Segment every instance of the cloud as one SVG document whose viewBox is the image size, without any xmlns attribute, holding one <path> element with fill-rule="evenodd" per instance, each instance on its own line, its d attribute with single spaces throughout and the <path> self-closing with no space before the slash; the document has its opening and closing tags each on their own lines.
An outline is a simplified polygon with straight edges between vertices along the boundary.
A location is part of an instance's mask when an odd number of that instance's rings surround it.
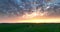
<svg viewBox="0 0 60 32">
<path fill-rule="evenodd" d="M 57 16 L 60 15 L 60 11 L 59 10 L 60 10 L 60 0 L 0 0 L 0 13 L 1 15 L 5 15 L 5 16 L 21 16 L 21 15 L 24 15 L 24 13 L 37 12 L 34 9 L 38 9 L 41 8 L 41 11 L 43 11 L 44 12 L 47 11 L 47 12 L 50 12 L 48 14 L 51 14 L 52 15 L 52 12 L 54 15 L 57 15 Z M 47 2 L 46 2 L 47 1 Z M 42 8 L 41 7 L 42 7 Z M 34 11 L 33 11 L 34 10 Z M 44 10 L 44 11 L 43 10 Z"/>
</svg>

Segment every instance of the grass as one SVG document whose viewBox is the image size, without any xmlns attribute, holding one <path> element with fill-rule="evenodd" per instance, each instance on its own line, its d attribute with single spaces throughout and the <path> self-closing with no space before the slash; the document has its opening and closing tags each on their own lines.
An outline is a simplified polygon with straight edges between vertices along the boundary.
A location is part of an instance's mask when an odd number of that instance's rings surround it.
<svg viewBox="0 0 60 32">
<path fill-rule="evenodd" d="M 30 24 L 26 23 L 14 24 L 10 23 L 12 24 L 8 24 L 6 23 L 4 24 L 0 24 L 0 32 L 60 32 L 60 24 L 51 24 L 53 23 L 49 24 L 45 23 L 45 24 L 42 23 L 38 24 L 28 23 Z"/>
</svg>

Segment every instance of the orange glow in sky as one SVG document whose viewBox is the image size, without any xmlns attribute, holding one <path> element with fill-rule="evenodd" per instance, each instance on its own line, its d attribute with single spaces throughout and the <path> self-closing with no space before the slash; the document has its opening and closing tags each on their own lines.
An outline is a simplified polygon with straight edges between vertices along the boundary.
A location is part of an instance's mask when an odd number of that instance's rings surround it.
<svg viewBox="0 0 60 32">
<path fill-rule="evenodd" d="M 60 23 L 60 18 L 58 18 L 52 17 L 54 18 L 50 17 L 46 17 L 47 13 L 46 12 L 44 13 L 39 13 L 41 14 L 37 13 L 33 12 L 35 13 L 33 13 L 29 15 L 29 14 L 23 16 L 25 17 L 21 18 L 21 20 L 16 21 L 19 23 Z"/>
<path fill-rule="evenodd" d="M 48 14 L 46 13 L 40 13 L 40 14 L 35 12 L 31 14 L 27 14 L 27 13 L 21 17 L 13 18 L 15 19 L 8 19 L 10 18 L 6 19 L 2 20 L 4 21 L 0 20 L 1 21 L 3 22 L 0 22 L 1 23 L 60 23 L 60 17 L 56 18 L 58 17 L 51 17 L 45 16 Z"/>
<path fill-rule="evenodd" d="M 60 23 L 60 19 L 58 18 L 54 19 L 56 18 L 48 19 L 37 19 L 31 18 L 33 19 L 21 20 L 17 21 L 20 23 Z"/>
</svg>

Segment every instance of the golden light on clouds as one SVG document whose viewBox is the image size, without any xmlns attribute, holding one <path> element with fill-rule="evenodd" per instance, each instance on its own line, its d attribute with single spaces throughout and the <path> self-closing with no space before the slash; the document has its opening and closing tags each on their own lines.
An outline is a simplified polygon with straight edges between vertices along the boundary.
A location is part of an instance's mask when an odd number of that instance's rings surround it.
<svg viewBox="0 0 60 32">
<path fill-rule="evenodd" d="M 41 13 L 35 12 L 31 14 L 27 14 L 24 16 L 23 14 L 24 17 L 17 21 L 19 23 L 60 23 L 60 18 L 52 17 L 45 16 L 47 15 L 47 12 Z"/>
<path fill-rule="evenodd" d="M 27 13 L 22 16 L 14 18 L 8 19 L 10 18 L 5 19 L 1 19 L 0 22 L 0 23 L 60 23 L 60 17 L 51 17 L 47 16 L 48 14 L 48 12 L 41 13 L 39 12 L 34 12 L 30 14 Z M 1 22 L 1 21 L 2 21 L 3 22 Z"/>
</svg>

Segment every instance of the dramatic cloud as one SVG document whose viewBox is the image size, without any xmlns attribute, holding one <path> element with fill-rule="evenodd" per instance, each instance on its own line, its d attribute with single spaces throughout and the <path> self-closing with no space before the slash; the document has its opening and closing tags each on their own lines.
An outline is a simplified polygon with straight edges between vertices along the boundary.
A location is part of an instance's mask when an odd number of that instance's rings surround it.
<svg viewBox="0 0 60 32">
<path fill-rule="evenodd" d="M 40 13 L 43 13 L 48 12 L 49 17 L 51 15 L 59 16 L 60 14 L 60 0 L 0 0 L 0 16 L 4 16 L 5 18 L 5 16 L 10 17 L 10 16 L 14 17 L 15 16 L 21 16 L 25 14 L 26 13 L 30 14 L 29 13 L 37 12 L 39 9 Z"/>
</svg>

